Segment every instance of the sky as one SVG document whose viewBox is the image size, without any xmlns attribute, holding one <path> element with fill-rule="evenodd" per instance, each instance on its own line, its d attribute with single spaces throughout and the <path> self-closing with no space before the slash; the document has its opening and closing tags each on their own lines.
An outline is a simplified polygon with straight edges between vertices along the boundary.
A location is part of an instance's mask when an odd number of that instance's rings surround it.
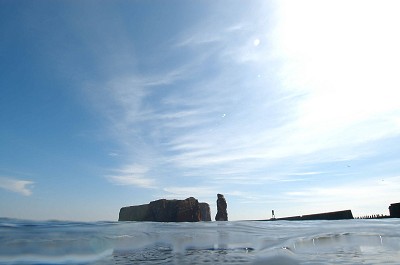
<svg viewBox="0 0 400 265">
<path fill-rule="evenodd" d="M 399 1 L 340 0 L 268 1 L 261 0 L 239 1 L 132 0 L 98 1 L 0 0 L 0 217 L 40 220 L 79 220 L 84 221 L 117 220 L 119 209 L 124 206 L 144 204 L 157 199 L 183 199 L 191 196 L 210 204 L 213 220 L 216 213 L 216 193 L 223 193 L 227 201 L 229 220 L 269 219 L 273 209 L 278 217 L 351 209 L 355 215 L 389 214 L 387 206 L 400 201 L 400 68 Z"/>
</svg>

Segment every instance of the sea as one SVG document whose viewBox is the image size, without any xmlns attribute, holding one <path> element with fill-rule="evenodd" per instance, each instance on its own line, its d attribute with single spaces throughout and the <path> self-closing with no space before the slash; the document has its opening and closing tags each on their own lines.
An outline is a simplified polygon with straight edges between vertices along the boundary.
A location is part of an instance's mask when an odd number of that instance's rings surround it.
<svg viewBox="0 0 400 265">
<path fill-rule="evenodd" d="M 117 264 L 125 265 L 130 264 L 262 264 L 270 265 L 317 264 L 400 264 L 400 219 L 389 219 L 322 221 L 240 221 L 185 223 L 127 222 L 83 222 L 49 221 L 31 221 L 0 218 L 0 264 L 89 264 L 94 265 Z"/>
</svg>

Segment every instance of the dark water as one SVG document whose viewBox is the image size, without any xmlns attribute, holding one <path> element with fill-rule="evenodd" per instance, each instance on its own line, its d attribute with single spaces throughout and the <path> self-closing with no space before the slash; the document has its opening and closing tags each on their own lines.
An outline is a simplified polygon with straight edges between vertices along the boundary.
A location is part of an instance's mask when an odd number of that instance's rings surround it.
<svg viewBox="0 0 400 265">
<path fill-rule="evenodd" d="M 400 219 L 324 221 L 229 222 L 177 223 L 124 222 L 97 222 L 89 223 L 52 221 L 46 222 L 38 222 L 7 219 L 0 219 L 0 264 L 151 264 L 325 264 L 400 264 Z"/>
</svg>

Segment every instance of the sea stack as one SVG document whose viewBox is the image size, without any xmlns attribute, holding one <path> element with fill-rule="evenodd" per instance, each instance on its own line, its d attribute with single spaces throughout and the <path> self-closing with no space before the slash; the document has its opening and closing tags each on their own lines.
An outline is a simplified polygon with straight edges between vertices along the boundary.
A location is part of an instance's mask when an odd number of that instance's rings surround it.
<svg viewBox="0 0 400 265">
<path fill-rule="evenodd" d="M 215 217 L 215 220 L 218 221 L 228 221 L 227 208 L 227 204 L 225 199 L 223 195 L 221 194 L 217 194 L 218 199 L 217 200 L 217 213 Z"/>
</svg>

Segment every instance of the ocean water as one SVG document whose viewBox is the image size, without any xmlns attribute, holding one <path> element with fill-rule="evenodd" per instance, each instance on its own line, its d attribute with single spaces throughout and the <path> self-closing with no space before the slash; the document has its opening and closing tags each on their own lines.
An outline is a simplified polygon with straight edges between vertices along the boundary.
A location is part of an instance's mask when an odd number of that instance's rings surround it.
<svg viewBox="0 0 400 265">
<path fill-rule="evenodd" d="M 91 264 L 95 265 L 112 264 L 262 264 L 270 265 L 279 264 L 285 265 L 292 264 L 400 264 L 400 219 L 360 220 L 320 221 L 276 221 L 272 222 L 250 221 L 223 222 L 179 223 L 128 222 L 72 222 L 50 221 L 42 222 L 7 219 L 0 219 L 0 264 Z"/>
</svg>

